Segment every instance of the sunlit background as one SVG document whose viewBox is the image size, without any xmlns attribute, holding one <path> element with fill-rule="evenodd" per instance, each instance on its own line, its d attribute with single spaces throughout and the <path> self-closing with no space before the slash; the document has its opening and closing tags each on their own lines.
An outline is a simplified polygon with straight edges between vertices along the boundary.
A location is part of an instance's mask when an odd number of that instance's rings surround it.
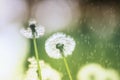
<svg viewBox="0 0 120 80">
<path fill-rule="evenodd" d="M 27 73 L 27 71 L 31 69 L 29 69 L 29 65 L 28 58 L 34 56 L 34 52 L 32 40 L 31 39 L 27 39 L 20 34 L 20 29 L 28 26 L 25 26 L 31 16 L 35 18 L 39 24 L 43 25 L 45 28 L 45 35 L 37 40 L 38 42 L 39 58 L 49 65 L 49 67 L 44 67 L 47 68 L 46 74 L 44 70 L 43 71 L 43 75 L 47 77 L 50 69 L 54 72 L 55 71 L 56 72 L 51 76 L 55 77 L 55 73 L 57 73 L 56 75 L 60 74 L 61 80 L 69 80 L 64 64 L 62 59 L 55 59 L 51 58 L 46 54 L 45 47 L 45 43 L 46 39 L 54 33 L 57 32 L 63 32 L 71 36 L 75 39 L 76 43 L 76 46 L 74 51 L 73 54 L 67 57 L 67 60 L 72 74 L 73 80 L 120 80 L 120 20 L 120 12 L 119 10 L 120 6 L 120 2 L 116 0 L 0 0 L 0 80 L 24 80 L 23 78 Z"/>
</svg>

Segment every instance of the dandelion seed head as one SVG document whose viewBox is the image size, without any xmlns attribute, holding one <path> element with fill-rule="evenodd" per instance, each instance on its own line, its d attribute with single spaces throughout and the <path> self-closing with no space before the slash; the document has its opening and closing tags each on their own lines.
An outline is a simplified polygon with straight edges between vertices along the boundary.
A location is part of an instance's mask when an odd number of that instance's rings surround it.
<svg viewBox="0 0 120 80">
<path fill-rule="evenodd" d="M 48 64 L 46 63 L 42 60 L 40 60 L 39 63 L 41 68 L 42 80 L 61 80 L 61 73 L 60 73 L 54 69 Z M 26 72 L 25 79 L 23 80 L 40 80 L 38 79 L 37 70 L 37 62 L 35 58 L 36 57 L 32 57 L 27 60 L 30 62 L 30 63 L 28 71 Z"/>
<path fill-rule="evenodd" d="M 97 64 L 96 64 L 92 63 L 94 64 L 89 64 L 85 66 L 79 70 L 77 76 L 77 80 L 120 80 L 119 73 L 114 70 L 115 69 L 103 68 L 101 65 Z"/>
<path fill-rule="evenodd" d="M 74 49 L 76 44 L 73 38 L 69 36 L 65 35 L 67 34 L 61 33 L 56 33 L 54 34 L 49 38 L 48 39 L 47 41 L 46 39 L 45 48 L 48 55 L 49 56 L 53 58 L 59 59 L 57 58 L 62 58 L 61 51 L 60 53 L 60 48 L 63 48 L 64 55 L 65 57 L 72 54 L 72 53 Z"/>
<path fill-rule="evenodd" d="M 104 69 L 98 64 L 90 64 L 83 67 L 83 68 L 78 71 L 78 75 L 77 76 L 78 80 L 92 80 L 90 79 L 95 80 L 104 80 L 102 79 L 104 75 Z"/>
<path fill-rule="evenodd" d="M 37 24 L 37 23 L 34 19 L 30 19 L 29 23 L 29 27 L 26 28 L 28 29 L 22 29 L 21 28 L 20 33 L 27 38 L 31 38 L 32 40 L 33 37 L 38 38 L 44 35 L 45 31 L 45 28 L 41 25 Z M 33 35 L 33 33 L 34 33 L 34 34 Z"/>
</svg>

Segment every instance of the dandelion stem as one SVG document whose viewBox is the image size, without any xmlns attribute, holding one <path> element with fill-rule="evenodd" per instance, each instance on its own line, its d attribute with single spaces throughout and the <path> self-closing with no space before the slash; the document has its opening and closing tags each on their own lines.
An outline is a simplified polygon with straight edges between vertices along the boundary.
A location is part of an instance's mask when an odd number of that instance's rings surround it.
<svg viewBox="0 0 120 80">
<path fill-rule="evenodd" d="M 72 77 L 69 67 L 68 63 L 65 57 L 63 56 L 64 63 L 68 74 L 70 80 L 73 80 Z"/>
<path fill-rule="evenodd" d="M 41 71 L 40 64 L 39 63 L 39 59 L 38 50 L 36 42 L 36 38 L 34 36 L 33 40 L 35 52 L 35 55 L 37 62 L 38 74 L 39 80 L 42 80 Z"/>
</svg>

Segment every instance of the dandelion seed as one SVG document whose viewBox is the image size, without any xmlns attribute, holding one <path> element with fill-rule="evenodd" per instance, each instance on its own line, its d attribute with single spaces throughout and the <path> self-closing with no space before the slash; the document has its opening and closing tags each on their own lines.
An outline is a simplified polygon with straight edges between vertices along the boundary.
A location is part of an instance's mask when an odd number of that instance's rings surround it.
<svg viewBox="0 0 120 80">
<path fill-rule="evenodd" d="M 40 61 L 39 62 L 39 63 L 41 66 L 42 80 L 61 80 L 61 75 L 62 77 L 61 73 L 60 73 L 54 69 L 48 64 L 46 63 L 42 60 Z M 23 80 L 39 80 L 38 76 L 37 75 L 37 62 L 34 57 L 30 58 L 28 60 L 30 63 L 29 68 L 25 76 L 25 79 Z"/>
<path fill-rule="evenodd" d="M 59 59 L 57 58 L 62 58 L 62 56 L 66 56 L 65 57 L 72 54 L 72 53 L 74 49 L 76 44 L 73 38 L 69 36 L 65 35 L 67 34 L 61 33 L 57 33 L 53 35 L 46 41 L 45 46 L 46 51 L 48 55 L 49 56 L 53 58 Z M 65 53 L 63 54 L 61 54 L 61 51 Z"/>
<path fill-rule="evenodd" d="M 21 34 L 27 38 L 31 38 L 36 37 L 34 38 L 39 38 L 39 37 L 44 35 L 45 30 L 43 26 L 36 24 L 38 23 L 34 20 L 32 18 L 29 22 L 29 27 L 26 29 L 22 29 L 20 30 Z"/>
</svg>

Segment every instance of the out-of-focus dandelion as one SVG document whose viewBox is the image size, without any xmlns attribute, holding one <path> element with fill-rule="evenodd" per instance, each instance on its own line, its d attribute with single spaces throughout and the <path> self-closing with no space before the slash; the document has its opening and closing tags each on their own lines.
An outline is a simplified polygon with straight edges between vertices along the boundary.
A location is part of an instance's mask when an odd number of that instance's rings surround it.
<svg viewBox="0 0 120 80">
<path fill-rule="evenodd" d="M 41 70 L 42 80 L 61 80 L 61 75 L 62 77 L 61 73 L 60 73 L 54 69 L 48 64 L 46 63 L 42 60 L 40 61 L 39 62 L 40 67 L 41 65 Z M 30 58 L 28 60 L 30 63 L 28 71 L 26 72 L 25 79 L 23 80 L 39 80 L 38 76 L 37 75 L 37 63 L 34 57 Z"/>
<path fill-rule="evenodd" d="M 91 64 L 87 65 L 82 68 L 78 71 L 77 80 L 104 80 L 102 78 L 104 75 L 104 69 L 98 64 Z"/>
<path fill-rule="evenodd" d="M 57 33 L 55 34 L 49 38 L 48 39 L 45 44 L 45 48 L 47 53 L 50 57 L 58 59 L 58 58 L 62 58 L 64 61 L 64 63 L 66 67 L 67 72 L 69 76 L 70 80 L 72 80 L 71 72 L 70 71 L 67 61 L 65 57 L 68 57 L 66 56 L 71 55 L 74 49 L 76 44 L 73 38 L 69 36 L 65 35 L 67 34 L 61 33 Z"/>
<path fill-rule="evenodd" d="M 77 80 L 119 80 L 120 79 L 118 74 L 115 70 L 111 69 L 106 69 L 101 66 L 102 65 L 96 64 L 89 64 L 85 66 L 79 70 L 77 76 Z"/>
<path fill-rule="evenodd" d="M 120 80 L 119 73 L 116 71 L 112 69 L 105 69 L 105 73 L 104 80 Z"/>
<path fill-rule="evenodd" d="M 31 19 L 29 22 L 29 27 L 26 29 L 24 29 L 24 28 L 20 30 L 21 34 L 27 38 L 29 38 L 33 39 L 33 37 L 38 38 L 44 35 L 45 30 L 44 27 L 38 24 L 37 23 L 34 19 Z"/>
<path fill-rule="evenodd" d="M 34 47 L 35 51 L 35 55 L 37 62 L 38 75 L 40 80 L 42 80 L 41 71 L 41 69 L 39 63 L 39 57 L 37 45 L 36 38 L 38 38 L 44 34 L 44 27 L 39 26 L 35 20 L 34 19 L 30 19 L 29 23 L 29 27 L 25 30 L 26 29 L 22 29 L 21 32 L 26 38 L 32 38 L 33 40 Z"/>
</svg>

